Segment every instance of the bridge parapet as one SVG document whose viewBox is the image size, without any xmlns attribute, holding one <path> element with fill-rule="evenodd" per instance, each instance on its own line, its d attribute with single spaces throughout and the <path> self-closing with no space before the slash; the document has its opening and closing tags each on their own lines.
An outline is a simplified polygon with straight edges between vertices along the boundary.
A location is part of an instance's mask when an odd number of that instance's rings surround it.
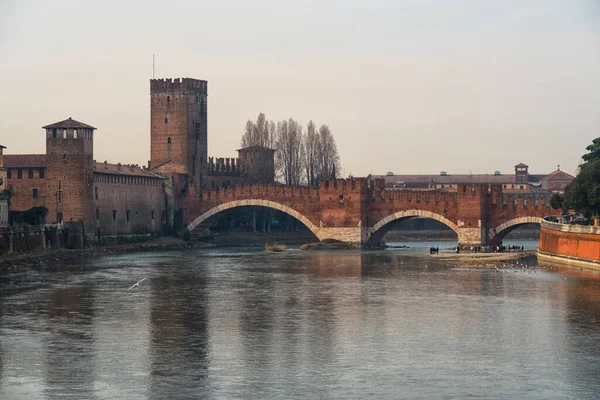
<svg viewBox="0 0 600 400">
<path fill-rule="evenodd" d="M 396 203 L 416 203 L 423 202 L 427 203 L 431 202 L 440 203 L 440 202 L 457 204 L 458 197 L 456 192 L 452 192 L 436 190 L 425 190 L 403 189 L 398 189 L 388 190 L 387 189 L 374 191 L 371 195 L 371 199 L 373 202 Z"/>
</svg>

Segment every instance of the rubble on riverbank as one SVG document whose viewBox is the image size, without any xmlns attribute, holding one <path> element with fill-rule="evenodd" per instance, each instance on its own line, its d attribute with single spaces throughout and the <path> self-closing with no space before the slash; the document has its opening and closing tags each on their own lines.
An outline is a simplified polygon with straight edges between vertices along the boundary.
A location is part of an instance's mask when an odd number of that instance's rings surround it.
<svg viewBox="0 0 600 400">
<path fill-rule="evenodd" d="M 536 251 L 526 251 L 522 252 L 513 252 L 491 253 L 469 253 L 465 252 L 461 253 L 448 253 L 446 252 L 438 254 L 430 255 L 430 257 L 453 263 L 462 267 L 479 268 L 500 268 L 504 266 L 509 262 L 515 262 L 526 261 L 529 259 L 536 257 Z"/>
</svg>

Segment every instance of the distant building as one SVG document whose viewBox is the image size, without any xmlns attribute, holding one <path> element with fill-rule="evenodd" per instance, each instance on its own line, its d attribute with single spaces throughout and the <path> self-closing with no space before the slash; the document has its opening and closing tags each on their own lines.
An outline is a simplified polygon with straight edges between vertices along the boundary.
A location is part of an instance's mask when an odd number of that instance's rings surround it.
<svg viewBox="0 0 600 400">
<path fill-rule="evenodd" d="M 529 166 L 520 162 L 515 167 L 515 174 L 501 174 L 498 170 L 491 174 L 450 174 L 444 171 L 437 175 L 418 174 L 414 175 L 396 175 L 389 172 L 385 175 L 369 175 L 368 179 L 385 179 L 385 188 L 405 188 L 427 190 L 437 189 L 447 191 L 456 191 L 459 183 L 478 183 L 501 184 L 505 193 L 530 193 L 541 192 L 564 193 L 565 188 L 575 177 L 559 169 L 549 174 L 529 174 L 528 170 Z"/>
</svg>

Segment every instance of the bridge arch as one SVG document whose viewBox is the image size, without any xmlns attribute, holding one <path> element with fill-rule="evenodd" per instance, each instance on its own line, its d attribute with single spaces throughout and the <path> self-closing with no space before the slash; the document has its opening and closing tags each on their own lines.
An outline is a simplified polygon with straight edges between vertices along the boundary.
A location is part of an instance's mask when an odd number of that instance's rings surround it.
<svg viewBox="0 0 600 400">
<path fill-rule="evenodd" d="M 293 217 L 303 223 L 320 241 L 319 228 L 303 215 L 297 211 L 283 204 L 267 200 L 251 199 L 246 199 L 242 200 L 236 200 L 221 204 L 205 212 L 193 220 L 186 228 L 191 232 L 202 223 L 211 217 L 223 211 L 235 208 L 247 206 L 257 206 L 269 208 L 281 211 Z"/>
<path fill-rule="evenodd" d="M 377 245 L 390 228 L 392 222 L 403 219 L 408 218 L 416 217 L 433 219 L 444 224 L 458 234 L 458 225 L 441 215 L 436 213 L 424 210 L 410 209 L 412 210 L 399 211 L 383 218 L 374 225 L 369 231 L 367 241 L 367 245 Z"/>
<path fill-rule="evenodd" d="M 542 218 L 533 216 L 526 216 L 512 219 L 501 224 L 494 229 L 490 230 L 489 235 L 489 239 L 490 243 L 495 244 L 499 244 L 506 235 L 514 230 L 520 226 L 526 224 L 541 224 Z"/>
</svg>

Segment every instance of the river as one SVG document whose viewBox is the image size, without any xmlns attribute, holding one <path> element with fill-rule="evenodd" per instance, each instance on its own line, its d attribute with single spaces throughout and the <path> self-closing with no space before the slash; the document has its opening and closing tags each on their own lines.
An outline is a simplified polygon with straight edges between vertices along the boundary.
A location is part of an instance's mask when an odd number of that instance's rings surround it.
<svg viewBox="0 0 600 400">
<path fill-rule="evenodd" d="M 362 252 L 301 252 L 266 253 L 260 249 L 199 249 L 115 255 L 81 259 L 40 271 L 26 270 L 4 273 L 0 278 L 0 399 L 188 399 L 192 398 L 401 399 L 596 399 L 600 397 L 600 280 L 597 274 L 587 271 L 543 268 L 533 262 L 527 268 L 498 271 L 450 267 L 422 251 L 434 243 L 402 243 L 412 248 Z M 441 242 L 440 249 L 453 246 L 451 242 Z M 127 288 L 145 278 L 137 287 Z"/>
</svg>

